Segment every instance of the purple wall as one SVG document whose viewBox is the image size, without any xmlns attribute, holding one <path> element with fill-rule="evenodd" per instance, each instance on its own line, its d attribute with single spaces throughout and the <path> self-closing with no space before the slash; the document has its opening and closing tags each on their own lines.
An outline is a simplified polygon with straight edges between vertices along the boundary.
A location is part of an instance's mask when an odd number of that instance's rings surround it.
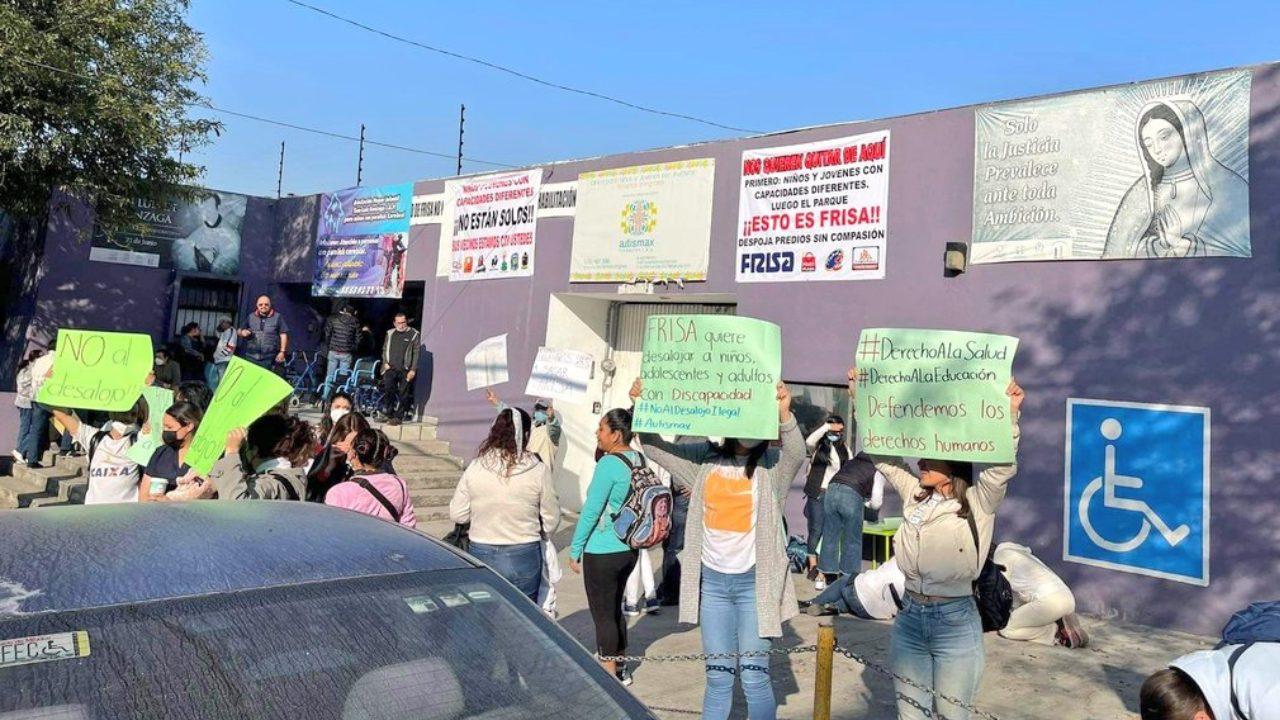
<svg viewBox="0 0 1280 720">
<path fill-rule="evenodd" d="M 969 240 L 972 231 L 973 111 L 969 108 L 750 139 L 548 166 L 543 182 L 570 181 L 582 171 L 711 156 L 717 163 L 709 282 L 687 285 L 683 293 L 736 293 L 741 314 L 779 322 L 784 332 L 784 377 L 795 382 L 839 383 L 851 359 L 860 328 L 871 325 L 974 330 L 1017 335 L 1022 342 L 1014 371 L 1027 389 L 1020 473 L 1001 512 L 997 536 L 1031 545 L 1074 586 L 1082 609 L 1192 631 L 1216 632 L 1230 611 L 1258 599 L 1280 596 L 1280 526 L 1271 521 L 1280 506 L 1269 488 L 1280 478 L 1280 453 L 1275 449 L 1280 383 L 1280 259 L 1275 240 L 1280 228 L 1280 103 L 1280 68 L 1267 66 L 1254 69 L 1250 163 L 1253 259 L 1031 263 L 977 266 L 953 280 L 942 276 L 944 242 Z M 1068 397 L 1209 406 L 1213 410 L 1212 588 L 1203 588 L 1062 562 L 1062 539 L 1065 406 Z M 785 145 L 883 129 L 893 131 L 887 276 L 883 282 L 735 285 L 734 244 L 741 152 L 747 148 Z M 537 347 L 545 340 L 549 293 L 566 291 L 616 294 L 616 286 L 568 284 L 573 220 L 552 218 L 539 223 L 536 277 L 460 284 L 433 277 L 439 227 L 415 229 L 410 279 L 426 279 L 425 344 L 434 354 L 435 368 L 429 413 L 442 418 L 441 435 L 462 450 L 477 445 L 492 416 L 480 393 L 466 393 L 462 357 L 477 341 L 508 331 L 513 388 L 523 387 Z M 443 180 L 418 183 L 417 194 L 442 192 Z"/>
</svg>

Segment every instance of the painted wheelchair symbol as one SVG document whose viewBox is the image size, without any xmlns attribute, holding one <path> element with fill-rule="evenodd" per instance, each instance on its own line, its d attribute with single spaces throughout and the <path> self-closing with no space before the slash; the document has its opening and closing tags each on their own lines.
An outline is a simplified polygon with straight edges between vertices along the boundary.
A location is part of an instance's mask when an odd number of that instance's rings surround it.
<svg viewBox="0 0 1280 720">
<path fill-rule="evenodd" d="M 1144 482 L 1141 478 L 1116 474 L 1115 441 L 1120 438 L 1124 428 L 1118 420 L 1111 418 L 1101 424 L 1101 433 L 1109 442 L 1105 449 L 1104 475 L 1093 479 L 1086 487 L 1079 501 L 1079 514 L 1084 531 L 1096 545 L 1106 550 L 1119 553 L 1129 552 L 1139 547 L 1146 541 L 1153 525 L 1171 547 L 1177 547 L 1190 533 L 1190 527 L 1183 525 L 1173 531 L 1144 501 L 1117 497 L 1115 493 L 1117 487 L 1139 490 L 1143 487 Z M 1144 517 L 1141 528 L 1135 536 L 1125 541 L 1115 542 L 1105 539 L 1095 529 L 1089 517 L 1089 505 L 1100 489 L 1104 490 L 1103 505 L 1108 508 L 1141 513 Z"/>
</svg>

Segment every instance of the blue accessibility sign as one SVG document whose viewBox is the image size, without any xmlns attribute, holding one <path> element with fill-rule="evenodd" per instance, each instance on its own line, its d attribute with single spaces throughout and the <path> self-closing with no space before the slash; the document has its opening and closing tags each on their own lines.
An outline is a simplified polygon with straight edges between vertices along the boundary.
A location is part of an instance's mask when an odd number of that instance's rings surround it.
<svg viewBox="0 0 1280 720">
<path fill-rule="evenodd" d="M 1068 399 L 1065 498 L 1064 560 L 1204 586 L 1209 584 L 1210 412 L 1207 408 Z"/>
</svg>

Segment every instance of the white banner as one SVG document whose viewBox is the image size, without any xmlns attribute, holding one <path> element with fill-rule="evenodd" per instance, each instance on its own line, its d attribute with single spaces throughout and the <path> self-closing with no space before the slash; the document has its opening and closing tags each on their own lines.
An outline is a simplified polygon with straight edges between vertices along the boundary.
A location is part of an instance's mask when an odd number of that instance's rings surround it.
<svg viewBox="0 0 1280 720">
<path fill-rule="evenodd" d="M 578 182 L 578 205 L 574 229 L 571 268 L 571 282 L 629 282 L 638 279 L 679 279 L 701 281 L 707 278 L 715 164 L 714 159 L 697 159 L 686 161 L 623 168 L 580 174 Z"/>
<path fill-rule="evenodd" d="M 741 283 L 881 279 L 885 277 L 889 156 L 889 130 L 793 146 L 744 151 L 740 199 L 736 280 Z"/>
<path fill-rule="evenodd" d="M 445 195 L 441 193 L 429 195 L 416 195 L 412 197 L 412 211 L 410 224 L 414 226 L 432 224 L 441 224 L 444 213 Z"/>
<path fill-rule="evenodd" d="M 486 339 L 473 348 L 465 357 L 464 362 L 468 392 L 508 382 L 507 334 L 504 334 Z"/>
<path fill-rule="evenodd" d="M 547 183 L 542 185 L 538 197 L 538 218 L 565 217 L 571 217 L 575 216 L 578 187 L 577 181 L 560 183 Z"/>
<path fill-rule="evenodd" d="M 536 209 L 542 171 L 539 169 L 445 182 L 446 219 L 450 221 L 448 226 L 442 227 L 442 240 L 447 237 L 451 255 L 450 282 L 532 276 L 534 272 Z"/>
<path fill-rule="evenodd" d="M 594 362 L 593 357 L 585 353 L 540 347 L 524 394 L 534 397 L 546 397 L 572 404 L 585 402 Z"/>
</svg>

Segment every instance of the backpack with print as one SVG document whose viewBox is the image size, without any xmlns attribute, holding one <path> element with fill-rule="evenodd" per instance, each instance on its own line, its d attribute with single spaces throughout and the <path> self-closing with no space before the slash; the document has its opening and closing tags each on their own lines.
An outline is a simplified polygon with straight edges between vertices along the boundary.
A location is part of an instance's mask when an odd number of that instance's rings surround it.
<svg viewBox="0 0 1280 720">
<path fill-rule="evenodd" d="M 634 464 L 623 454 L 613 454 L 631 471 L 630 491 L 619 511 L 611 516 L 614 531 L 618 538 L 630 548 L 639 549 L 649 548 L 660 544 L 669 536 L 671 528 L 671 516 L 674 500 L 671 490 L 662 483 L 646 462 L 641 454 L 639 464 Z"/>
<path fill-rule="evenodd" d="M 1002 571 L 1007 569 L 994 562 L 994 543 L 980 571 L 979 578 L 972 583 L 977 608 L 981 617 L 984 632 L 994 632 L 1004 629 L 1008 624 L 1013 608 L 1013 591 L 1010 583 Z M 975 544 L 975 555 L 980 552 L 979 534 L 971 511 L 968 521 Z"/>
</svg>

